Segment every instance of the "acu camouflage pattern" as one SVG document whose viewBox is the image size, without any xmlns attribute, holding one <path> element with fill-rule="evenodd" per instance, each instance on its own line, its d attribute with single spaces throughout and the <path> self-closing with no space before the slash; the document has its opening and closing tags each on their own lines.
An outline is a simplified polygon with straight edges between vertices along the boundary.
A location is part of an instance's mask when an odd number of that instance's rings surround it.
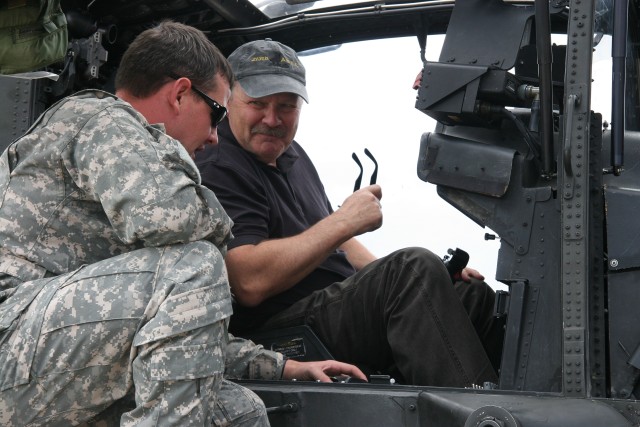
<svg viewBox="0 0 640 427">
<path fill-rule="evenodd" d="M 30 132 L 6 149 L 0 169 L 0 238 L 2 249 L 0 271 L 25 281 L 42 277 L 47 272 L 52 275 L 64 274 L 85 264 L 89 264 L 136 249 L 196 241 L 205 239 L 222 248 L 230 237 L 230 220 L 212 192 L 200 185 L 200 176 L 193 162 L 180 143 L 164 134 L 161 126 L 152 126 L 129 105 L 103 92 L 83 92 L 59 103 L 46 112 Z"/>
<path fill-rule="evenodd" d="M 237 388 L 226 386 L 223 378 L 280 378 L 284 363 L 281 355 L 227 334 L 227 324 L 231 311 L 231 299 L 223 257 L 232 224 L 212 192 L 201 186 L 197 169 L 180 143 L 165 135 L 161 126 L 152 126 L 130 106 L 107 93 L 92 91 L 61 101 L 45 113 L 27 135 L 10 146 L 0 159 L 0 425 L 75 425 L 89 419 L 135 389 L 136 408 L 122 416 L 121 425 L 208 425 L 213 418 L 218 425 L 235 425 L 233 419 L 260 426 L 267 422 L 259 399 L 239 400 Z M 222 386 L 221 393 L 236 393 L 236 397 L 216 396 Z"/>
</svg>

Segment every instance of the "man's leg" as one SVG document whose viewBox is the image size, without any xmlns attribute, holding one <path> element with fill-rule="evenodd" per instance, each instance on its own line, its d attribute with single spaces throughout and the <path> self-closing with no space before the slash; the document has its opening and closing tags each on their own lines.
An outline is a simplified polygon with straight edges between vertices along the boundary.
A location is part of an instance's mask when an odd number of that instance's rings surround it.
<svg viewBox="0 0 640 427">
<path fill-rule="evenodd" d="M 343 282 L 334 284 L 305 298 L 267 322 L 265 329 L 305 323 L 312 327 L 337 359 L 389 372 L 397 368 L 405 382 L 413 384 L 443 386 L 467 386 L 497 379 L 472 322 L 459 297 L 440 258 L 425 249 L 411 248 L 398 251 L 371 264 Z"/>
<path fill-rule="evenodd" d="M 268 427 L 269 423 L 264 404 L 260 398 L 252 391 L 233 382 L 223 379 L 216 400 L 211 426 L 220 427 Z M 135 406 L 132 395 L 128 395 L 111 406 L 87 422 L 80 425 L 82 427 L 112 427 L 119 426 L 121 415 L 132 410 Z"/>
<path fill-rule="evenodd" d="M 270 425 L 266 414 L 266 409 L 263 402 L 254 392 L 231 381 L 223 380 L 221 385 L 213 419 L 215 427 L 267 427 Z"/>
<path fill-rule="evenodd" d="M 230 298 L 221 253 L 207 241 L 156 249 L 143 249 L 90 265 L 80 270 L 51 280 L 14 325 L 7 341 L 3 342 L 0 353 L 8 361 L 25 359 L 30 363 L 28 377 L 16 379 L 15 386 L 0 391 L 0 424 L 4 426 L 21 425 L 74 425 L 92 417 L 135 388 L 136 409 L 122 416 L 122 425 L 155 425 L 161 420 L 162 425 L 207 424 L 212 418 L 216 396 L 222 378 L 226 337 L 225 319 L 230 313 Z M 11 353 L 26 347 L 19 342 L 26 337 L 34 341 L 33 351 Z M 4 364 L 0 369 L 1 377 L 13 375 Z M 34 327 L 33 319 L 41 319 Z"/>
<path fill-rule="evenodd" d="M 504 339 L 504 319 L 499 319 L 494 316 L 495 292 L 489 285 L 482 281 L 472 278 L 470 283 L 459 280 L 453 284 L 472 322 L 495 371 L 498 372 L 500 366 Z"/>
</svg>

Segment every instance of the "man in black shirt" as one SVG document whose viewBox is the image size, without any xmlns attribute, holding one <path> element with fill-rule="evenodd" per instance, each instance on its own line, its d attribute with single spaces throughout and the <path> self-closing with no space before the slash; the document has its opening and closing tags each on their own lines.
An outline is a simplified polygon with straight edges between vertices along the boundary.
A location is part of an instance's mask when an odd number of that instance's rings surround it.
<svg viewBox="0 0 640 427">
<path fill-rule="evenodd" d="M 229 59 L 237 79 L 229 104 L 229 119 L 219 126 L 219 145 L 208 148 L 196 158 L 204 184 L 213 190 L 234 222 L 233 235 L 226 260 L 231 285 L 238 304 L 231 322 L 231 330 L 240 335 L 257 330 L 307 324 L 313 328 L 336 358 L 392 374 L 401 381 L 414 384 L 448 386 L 468 386 L 498 380 L 482 344 L 493 340 L 497 329 L 492 316 L 494 292 L 483 282 L 454 286 L 441 259 L 423 248 L 402 249 L 378 260 L 354 237 L 381 227 L 381 186 L 372 185 L 356 191 L 334 213 L 311 160 L 294 138 L 303 101 L 308 99 L 305 84 L 305 70 L 292 49 L 270 40 L 247 43 L 236 50 Z"/>
</svg>

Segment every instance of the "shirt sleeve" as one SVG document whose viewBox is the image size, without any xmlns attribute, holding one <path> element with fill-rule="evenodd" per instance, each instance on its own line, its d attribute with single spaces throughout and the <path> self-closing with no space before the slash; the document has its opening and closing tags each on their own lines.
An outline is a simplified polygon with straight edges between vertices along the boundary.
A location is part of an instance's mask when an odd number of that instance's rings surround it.
<svg viewBox="0 0 640 427">
<path fill-rule="evenodd" d="M 75 183 L 88 197 L 101 203 L 108 218 L 119 237 L 124 243 L 157 246 L 207 239 L 222 249 L 230 237 L 231 221 L 213 193 L 200 184 L 200 177 L 195 165 L 179 142 L 169 137 L 155 128 L 142 123 L 134 110 L 123 107 L 110 107 L 89 119 L 67 149 L 63 159 L 65 166 Z"/>
<path fill-rule="evenodd" d="M 261 345 L 255 344 L 251 341 L 235 337 L 229 333 L 229 341 L 227 345 L 226 353 L 225 378 L 232 379 L 254 379 L 277 380 L 282 378 L 284 367 L 286 360 L 282 354 L 273 351 L 267 350 Z"/>
</svg>

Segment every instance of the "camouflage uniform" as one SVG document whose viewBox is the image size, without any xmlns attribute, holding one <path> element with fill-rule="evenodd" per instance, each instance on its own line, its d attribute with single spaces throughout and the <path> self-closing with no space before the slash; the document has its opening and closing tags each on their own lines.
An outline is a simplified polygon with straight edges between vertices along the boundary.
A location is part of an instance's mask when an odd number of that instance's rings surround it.
<svg viewBox="0 0 640 427">
<path fill-rule="evenodd" d="M 86 91 L 52 106 L 26 135 L 10 146 L 0 158 L 0 425 L 75 425 L 91 418 L 135 388 L 136 409 L 122 415 L 121 425 L 210 425 L 212 418 L 217 425 L 267 425 L 264 407 L 255 395 L 222 378 L 280 378 L 284 364 L 281 355 L 227 335 L 228 318 L 231 314 L 231 299 L 223 258 L 232 223 L 211 191 L 201 186 L 196 167 L 180 143 L 164 134 L 162 126 L 150 124 L 128 104 L 102 91 Z"/>
</svg>

